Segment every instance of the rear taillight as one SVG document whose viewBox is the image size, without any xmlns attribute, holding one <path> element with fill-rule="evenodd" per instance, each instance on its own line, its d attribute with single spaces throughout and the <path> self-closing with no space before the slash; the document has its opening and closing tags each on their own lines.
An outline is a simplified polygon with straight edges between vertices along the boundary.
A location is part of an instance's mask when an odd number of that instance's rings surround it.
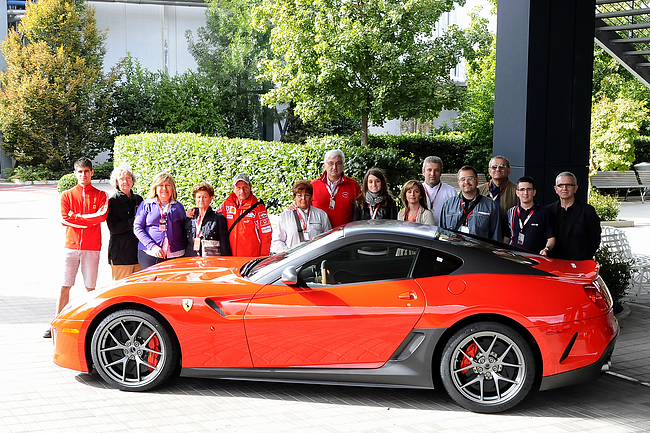
<svg viewBox="0 0 650 433">
<path fill-rule="evenodd" d="M 593 303 L 599 308 L 604 311 L 609 310 L 612 306 L 612 299 L 608 289 L 603 279 L 598 275 L 597 278 L 590 284 L 585 285 L 584 288 L 586 294 Z"/>
</svg>

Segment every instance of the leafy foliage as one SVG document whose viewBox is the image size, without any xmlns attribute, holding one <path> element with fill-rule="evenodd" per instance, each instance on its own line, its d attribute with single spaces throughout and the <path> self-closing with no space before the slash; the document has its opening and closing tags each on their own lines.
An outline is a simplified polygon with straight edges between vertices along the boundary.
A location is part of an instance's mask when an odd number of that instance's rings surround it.
<svg viewBox="0 0 650 433">
<path fill-rule="evenodd" d="M 615 170 L 624 171 L 628 169 L 635 160 L 634 147 L 634 140 L 638 135 L 642 120 L 648 114 L 645 105 L 645 101 L 641 102 L 627 98 L 619 98 L 613 101 L 607 97 L 602 98 L 592 106 L 591 129 L 590 172 L 592 176 L 599 170 Z"/>
<path fill-rule="evenodd" d="M 263 96 L 263 102 L 271 106 L 283 102 L 293 101 L 296 105 L 296 113 L 305 120 L 331 119 L 343 116 L 361 120 L 362 144 L 366 144 L 369 121 L 379 125 L 387 118 L 417 118 L 425 120 L 436 117 L 443 108 L 452 109 L 458 107 L 462 89 L 451 81 L 449 71 L 457 65 L 462 57 L 470 60 L 475 56 L 473 34 L 466 34 L 453 25 L 435 38 L 432 31 L 441 15 L 451 10 L 455 3 L 463 5 L 465 0 L 418 0 L 406 2 L 395 0 L 307 0 L 299 2 L 292 0 L 263 0 L 262 5 L 254 10 L 255 25 L 262 33 L 271 29 L 271 45 L 276 58 L 261 61 L 261 77 L 273 82 L 276 86 Z"/>
<path fill-rule="evenodd" d="M 95 25 L 94 9 L 81 0 L 44 0 L 27 3 L 26 12 L 16 30 L 11 30 L 2 45 L 2 51 L 7 62 L 7 72 L 0 72 L 0 128 L 3 134 L 5 152 L 23 165 L 35 166 L 45 163 L 51 170 L 71 169 L 74 161 L 82 156 L 91 157 L 110 147 L 111 81 L 102 74 L 102 64 L 105 52 L 103 32 L 98 31 Z"/>
<path fill-rule="evenodd" d="M 593 206 L 601 221 L 613 221 L 617 219 L 620 209 L 620 205 L 617 195 L 613 196 L 602 194 L 596 189 L 592 187 L 588 199 L 589 204 Z"/>
<path fill-rule="evenodd" d="M 473 142 L 492 145 L 494 128 L 494 111 L 496 64 L 496 37 L 494 35 L 490 54 L 476 59 L 474 66 L 468 69 L 466 82 L 467 90 L 459 115 L 458 120 L 464 132 Z"/>
<path fill-rule="evenodd" d="M 253 8 L 260 3 L 256 0 L 210 0 L 205 25 L 197 30 L 198 40 L 194 41 L 191 32 L 187 33 L 189 48 L 198 65 L 198 73 L 205 83 L 210 82 L 215 93 L 215 108 L 220 112 L 225 123 L 228 137 L 237 137 L 255 138 L 259 136 L 257 122 L 262 113 L 259 96 L 269 88 L 269 84 L 256 79 L 258 74 L 258 62 L 270 54 L 269 30 L 259 31 L 251 26 Z M 273 108 L 273 115 L 277 116 L 277 111 Z"/>
<path fill-rule="evenodd" d="M 115 115 L 114 126 L 117 135 L 147 132 L 191 132 L 209 135 L 221 135 L 236 134 L 237 130 L 230 130 L 226 122 L 226 116 L 219 91 L 209 79 L 191 71 L 172 77 L 163 72 L 151 72 L 142 67 L 137 59 L 127 56 L 112 71 L 117 80 L 114 97 L 115 101 Z"/>
<path fill-rule="evenodd" d="M 248 139 L 232 139 L 221 137 L 207 137 L 188 133 L 178 134 L 141 134 L 117 137 L 114 151 L 115 164 L 128 163 L 139 178 L 134 189 L 145 196 L 154 175 L 162 170 L 170 172 L 175 180 L 180 201 L 186 206 L 193 205 L 191 194 L 192 186 L 201 181 L 209 182 L 215 189 L 215 202 L 221 203 L 232 190 L 232 180 L 236 173 L 248 172 L 253 185 L 253 193 L 265 202 L 270 212 L 279 213 L 292 201 L 291 184 L 300 179 L 313 179 L 321 175 L 323 170 L 322 158 L 327 150 L 338 146 L 346 155 L 346 175 L 361 180 L 367 169 L 375 165 L 382 168 L 387 172 L 387 181 L 395 193 L 409 177 L 403 175 L 412 167 L 412 161 L 398 155 L 396 150 L 351 147 L 344 139 L 336 137 L 313 139 L 305 144 L 257 141 Z"/>
<path fill-rule="evenodd" d="M 607 246 L 603 246 L 596 251 L 595 260 L 599 263 L 600 267 L 599 273 L 607 285 L 614 302 L 615 306 L 619 306 L 623 304 L 623 298 L 626 296 L 630 286 L 631 276 L 631 260 L 626 259 L 617 254 L 611 252 Z"/>
<path fill-rule="evenodd" d="M 58 182 L 57 189 L 59 193 L 61 193 L 76 186 L 78 182 L 76 177 L 74 173 L 67 173 L 60 178 Z"/>
</svg>

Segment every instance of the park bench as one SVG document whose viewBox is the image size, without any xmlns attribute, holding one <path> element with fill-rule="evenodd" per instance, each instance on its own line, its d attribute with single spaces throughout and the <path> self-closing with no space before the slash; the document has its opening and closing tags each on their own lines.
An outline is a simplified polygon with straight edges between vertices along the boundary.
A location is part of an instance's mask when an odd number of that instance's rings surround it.
<svg viewBox="0 0 650 433">
<path fill-rule="evenodd" d="M 636 296 L 640 295 L 642 290 L 647 293 L 650 292 L 650 255 L 633 254 L 626 236 L 625 231 L 607 226 L 603 226 L 601 234 L 601 247 L 607 247 L 610 252 L 619 256 L 631 262 L 631 274 L 632 278 L 631 285 L 631 289 L 636 291 Z"/>
<path fill-rule="evenodd" d="M 645 202 L 644 198 L 647 187 L 650 186 L 650 173 L 646 176 L 644 172 L 644 177 L 648 183 L 639 183 L 636 172 L 632 170 L 628 170 L 624 172 L 614 171 L 599 171 L 591 179 L 592 186 L 598 189 L 625 189 L 625 200 L 631 190 L 639 190 L 640 192 L 642 201 Z"/>
<path fill-rule="evenodd" d="M 457 192 L 461 190 L 458 185 L 457 177 L 457 173 L 445 173 L 441 175 L 441 180 L 446 183 L 454 187 Z M 480 185 L 487 182 L 485 174 L 479 172 L 478 176 L 479 184 Z"/>
</svg>

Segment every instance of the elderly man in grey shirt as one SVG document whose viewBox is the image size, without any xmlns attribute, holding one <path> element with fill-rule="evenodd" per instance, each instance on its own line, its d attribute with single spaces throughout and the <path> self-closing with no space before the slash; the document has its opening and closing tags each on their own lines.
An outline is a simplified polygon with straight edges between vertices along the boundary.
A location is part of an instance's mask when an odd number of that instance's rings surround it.
<svg viewBox="0 0 650 433">
<path fill-rule="evenodd" d="M 472 234 L 502 242 L 500 223 L 499 210 L 495 202 L 483 196 L 478 193 L 478 177 L 476 169 L 471 166 L 463 166 L 458 173 L 458 182 L 461 192 L 450 198 L 444 203 L 441 213 L 439 227 Z"/>
</svg>

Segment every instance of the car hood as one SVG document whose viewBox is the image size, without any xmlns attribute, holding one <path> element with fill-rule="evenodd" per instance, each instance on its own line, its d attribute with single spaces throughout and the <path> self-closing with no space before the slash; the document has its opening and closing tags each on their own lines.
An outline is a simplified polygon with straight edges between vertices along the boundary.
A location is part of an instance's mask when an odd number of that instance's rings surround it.
<svg viewBox="0 0 650 433">
<path fill-rule="evenodd" d="M 194 257 L 192 258 L 181 258 L 167 261 L 138 272 L 127 277 L 124 281 L 131 283 L 149 281 L 211 281 L 224 278 L 229 278 L 233 276 L 240 276 L 239 269 L 252 258 L 242 257 L 220 257 L 208 258 Z"/>
</svg>

